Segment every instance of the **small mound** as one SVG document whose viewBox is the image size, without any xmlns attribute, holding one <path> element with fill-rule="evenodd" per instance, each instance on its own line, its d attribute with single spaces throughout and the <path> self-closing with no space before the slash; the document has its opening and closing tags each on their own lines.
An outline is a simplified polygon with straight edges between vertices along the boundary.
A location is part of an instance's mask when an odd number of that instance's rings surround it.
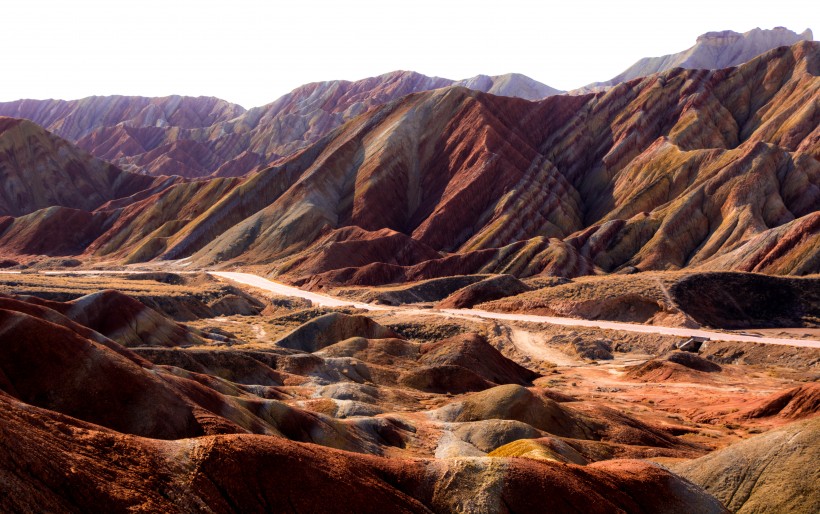
<svg viewBox="0 0 820 514">
<path fill-rule="evenodd" d="M 570 446 L 558 439 L 554 438 L 544 438 L 542 439 L 523 439 L 511 442 L 496 449 L 489 453 L 489 457 L 520 457 L 543 461 L 552 461 L 584 465 L 588 463 L 587 460 Z"/>
<path fill-rule="evenodd" d="M 513 384 L 526 385 L 540 376 L 507 358 L 491 345 L 487 341 L 483 336 L 473 333 L 468 333 L 443 340 L 439 342 L 421 345 L 421 352 L 420 363 L 430 366 L 455 365 L 468 369 L 484 379 L 495 384 Z"/>
<path fill-rule="evenodd" d="M 627 378 L 644 382 L 660 382 L 669 381 L 690 382 L 699 378 L 697 372 L 681 365 L 664 360 L 658 360 L 652 359 L 640 365 L 632 367 L 625 375 Z"/>
<path fill-rule="evenodd" d="M 439 303 L 436 307 L 442 309 L 454 309 L 471 308 L 475 305 L 482 303 L 520 294 L 531 290 L 532 289 L 518 279 L 510 275 L 498 275 L 480 281 L 462 288 L 453 293 Z"/>
<path fill-rule="evenodd" d="M 234 315 L 251 316 L 260 314 L 266 306 L 263 303 L 247 295 L 243 296 L 232 294 L 228 294 L 212 302 L 208 305 L 215 316 L 229 316 Z"/>
<path fill-rule="evenodd" d="M 20 263 L 14 260 L 8 259 L 0 259 L 0 269 L 5 269 L 14 268 L 20 266 Z"/>
<path fill-rule="evenodd" d="M 642 364 L 631 367 L 626 374 L 627 378 L 648 382 L 677 381 L 683 382 L 704 380 L 704 374 L 719 372 L 723 369 L 719 365 L 688 352 L 678 351 L 661 358 L 649 360 Z"/>
<path fill-rule="evenodd" d="M 400 339 L 393 338 L 377 339 L 366 339 L 362 337 L 353 337 L 326 347 L 315 353 L 323 357 L 351 357 L 365 362 L 389 366 L 400 364 L 402 361 L 413 362 L 419 358 L 419 345 Z"/>
<path fill-rule="evenodd" d="M 778 393 L 764 400 L 763 404 L 742 415 L 746 418 L 762 418 L 776 416 L 795 420 L 812 416 L 820 412 L 820 383 L 810 383 L 789 390 L 784 393 Z"/>
<path fill-rule="evenodd" d="M 460 424 L 453 432 L 457 438 L 472 445 L 482 452 L 491 452 L 496 449 L 517 440 L 538 438 L 543 434 L 528 424 L 512 420 L 497 420 L 493 419 Z"/>
<path fill-rule="evenodd" d="M 276 342 L 278 346 L 312 353 L 335 343 L 354 337 L 360 337 L 368 339 L 399 338 L 397 334 L 389 329 L 364 316 L 349 315 L 340 313 L 330 313 L 306 322 Z"/>
<path fill-rule="evenodd" d="M 472 394 L 463 401 L 453 421 L 464 422 L 491 419 L 501 419 L 521 421 L 545 432 L 566 437 L 589 438 L 591 434 L 583 419 L 575 416 L 556 402 L 539 393 L 518 385 L 513 384 L 500 386 L 478 393 Z"/>
<path fill-rule="evenodd" d="M 375 290 L 368 300 L 387 305 L 399 305 L 416 303 L 439 302 L 460 289 L 483 280 L 486 275 L 456 275 L 446 277 L 430 279 L 399 286 L 387 286 Z"/>
<path fill-rule="evenodd" d="M 342 419 L 353 417 L 372 417 L 386 412 L 381 408 L 373 404 L 349 400 L 337 400 L 325 398 L 313 399 L 296 403 L 300 408 L 324 414 L 333 418 Z"/>
<path fill-rule="evenodd" d="M 691 369 L 698 371 L 710 373 L 719 372 L 723 369 L 719 365 L 690 352 L 680 351 L 671 353 L 665 357 L 667 361 L 679 364 Z"/>
<path fill-rule="evenodd" d="M 567 344 L 566 348 L 570 354 L 574 354 L 583 359 L 596 360 L 611 360 L 614 358 L 612 354 L 612 342 L 607 340 L 588 340 L 580 338 L 579 337 Z"/>
<path fill-rule="evenodd" d="M 370 385 L 345 382 L 324 386 L 317 390 L 317 395 L 325 398 L 354 401 L 362 403 L 376 404 L 380 395 L 378 389 Z"/>
<path fill-rule="evenodd" d="M 442 394 L 448 393 L 453 394 L 458 394 L 485 390 L 496 385 L 489 382 L 470 370 L 458 365 L 444 365 L 442 366 L 424 366 L 418 367 L 402 375 L 399 380 L 399 384 L 418 390 L 426 392 Z"/>
</svg>

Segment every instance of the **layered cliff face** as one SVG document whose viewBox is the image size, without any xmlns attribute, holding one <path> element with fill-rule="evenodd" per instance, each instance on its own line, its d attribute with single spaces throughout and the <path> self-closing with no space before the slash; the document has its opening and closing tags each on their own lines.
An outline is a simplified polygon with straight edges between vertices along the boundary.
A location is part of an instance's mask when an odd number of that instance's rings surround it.
<svg viewBox="0 0 820 514">
<path fill-rule="evenodd" d="M 505 273 L 525 277 L 541 273 L 568 276 L 622 271 L 703 268 L 801 274 L 817 272 L 820 247 L 820 113 L 817 108 L 820 86 L 820 46 L 808 42 L 774 50 L 738 68 L 715 71 L 677 69 L 619 85 L 605 93 L 582 96 L 554 96 L 536 103 L 484 94 L 458 87 L 413 94 L 365 113 L 272 167 L 245 178 L 182 183 L 127 205 L 111 202 L 94 215 L 111 217 L 88 233 L 85 255 L 136 261 L 192 257 L 197 264 L 212 265 L 225 262 L 266 265 L 274 273 L 299 284 L 378 284 L 469 273 Z M 18 238 L 5 228 L 3 246 L 11 248 Z"/>
<path fill-rule="evenodd" d="M 113 199 L 125 197 L 160 186 L 164 179 L 127 173 L 106 162 L 97 159 L 29 121 L 11 118 L 0 117 L 0 216 L 22 216 L 47 207 L 59 206 L 90 211 Z"/>
<path fill-rule="evenodd" d="M 248 110 L 216 98 L 175 96 L 163 98 L 121 97 L 92 97 L 76 101 L 34 100 L 0 103 L 0 115 L 29 119 L 77 144 L 82 148 L 127 170 L 156 175 L 178 175 L 186 177 L 201 177 L 211 175 L 219 177 L 239 176 L 275 161 L 317 140 L 350 119 L 371 109 L 412 93 L 431 90 L 456 84 L 493 94 L 537 100 L 560 92 L 518 73 L 492 77 L 482 75 L 461 81 L 426 76 L 415 72 L 398 71 L 357 81 L 331 81 L 307 84 L 269 104 Z"/>
<path fill-rule="evenodd" d="M 698 36 L 695 45 L 684 51 L 659 57 L 649 57 L 641 59 L 618 75 L 608 81 L 591 84 L 587 89 L 592 89 L 611 86 L 637 78 L 679 67 L 689 69 L 720 69 L 742 64 L 769 50 L 782 46 L 790 46 L 800 41 L 813 41 L 813 35 L 810 28 L 799 34 L 783 27 L 776 27 L 770 30 L 756 28 L 744 33 L 738 33 L 730 30 L 711 32 Z"/>
</svg>

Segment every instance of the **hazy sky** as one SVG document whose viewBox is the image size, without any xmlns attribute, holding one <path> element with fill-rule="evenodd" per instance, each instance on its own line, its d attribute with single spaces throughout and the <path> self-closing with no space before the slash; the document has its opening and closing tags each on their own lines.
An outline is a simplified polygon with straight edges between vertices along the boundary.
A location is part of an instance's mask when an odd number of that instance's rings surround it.
<svg viewBox="0 0 820 514">
<path fill-rule="evenodd" d="M 691 46 L 699 34 L 712 30 L 786 27 L 801 33 L 806 27 L 820 32 L 820 9 L 814 0 L 743 1 L 707 0 L 648 1 L 630 0 L 493 1 L 425 0 L 402 2 L 359 0 L 220 0 L 4 0 L 0 17 L 0 54 L 2 58 L 0 102 L 22 98 L 78 98 L 91 95 L 119 94 L 153 96 L 173 94 L 217 96 L 249 107 L 268 103 L 303 83 L 335 79 L 353 80 L 401 69 L 457 79 L 483 74 L 519 72 L 559 89 L 570 89 L 614 76 L 640 58 L 678 52 Z"/>
</svg>

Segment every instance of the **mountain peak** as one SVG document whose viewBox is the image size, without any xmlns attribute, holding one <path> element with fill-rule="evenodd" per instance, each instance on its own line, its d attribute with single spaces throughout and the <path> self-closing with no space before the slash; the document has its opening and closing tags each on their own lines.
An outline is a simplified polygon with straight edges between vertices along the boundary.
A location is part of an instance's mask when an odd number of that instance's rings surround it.
<svg viewBox="0 0 820 514">
<path fill-rule="evenodd" d="M 708 32 L 697 37 L 695 45 L 681 52 L 657 57 L 642 58 L 619 75 L 605 82 L 591 84 L 578 91 L 592 91 L 674 68 L 699 69 L 721 69 L 739 65 L 750 60 L 759 55 L 777 47 L 793 45 L 803 40 L 812 41 L 813 34 L 810 28 L 799 34 L 787 28 L 778 26 L 772 29 L 755 28 L 744 33 L 727 30 Z"/>
</svg>

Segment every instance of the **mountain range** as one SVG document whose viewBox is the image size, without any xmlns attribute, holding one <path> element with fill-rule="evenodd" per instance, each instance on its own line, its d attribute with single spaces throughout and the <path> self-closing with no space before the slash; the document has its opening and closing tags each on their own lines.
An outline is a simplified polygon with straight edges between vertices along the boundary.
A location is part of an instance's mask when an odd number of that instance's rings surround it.
<svg viewBox="0 0 820 514">
<path fill-rule="evenodd" d="M 33 210 L 50 201 L 31 202 L 26 212 L 11 203 L 0 207 L 11 216 L 0 219 L 0 247 L 5 257 L 20 258 L 26 255 L 82 255 L 86 258 L 124 262 L 191 258 L 196 265 L 237 264 L 265 266 L 268 272 L 299 284 L 378 284 L 468 273 L 554 274 L 568 276 L 602 273 L 691 268 L 802 274 L 817 272 L 820 260 L 820 177 L 817 97 L 820 54 L 816 42 L 775 49 L 739 67 L 715 71 L 674 69 L 618 85 L 605 92 L 578 96 L 552 96 L 538 102 L 487 94 L 455 86 L 414 93 L 373 108 L 253 175 L 206 180 L 158 179 L 109 170 L 99 197 L 79 203 L 68 192 L 78 185 L 68 180 L 52 185 L 68 196 L 59 206 Z M 59 180 L 38 178 L 46 167 L 36 161 L 17 166 L 20 181 Z M 55 137 L 26 123 L 27 139 L 38 145 Z M 110 186 L 147 180 L 141 192 Z M 47 151 L 31 151 L 25 155 L 51 162 Z M 98 176 L 99 164 L 89 156 L 87 173 Z M 3 138 L 20 138 L 7 130 Z M 268 127 L 258 117 L 256 127 Z"/>
<path fill-rule="evenodd" d="M 319 139 L 355 116 L 409 94 L 457 85 L 496 95 L 539 100 L 562 92 L 520 74 L 493 76 L 482 75 L 458 81 L 428 76 L 408 71 L 396 71 L 353 82 L 339 80 L 307 84 L 266 105 L 249 109 L 216 98 L 176 96 L 161 98 L 111 96 L 69 101 L 55 100 L 24 100 L 0 103 L 0 115 L 31 120 L 96 156 L 129 171 L 155 175 L 177 175 L 185 177 L 238 176 L 266 167 Z M 728 31 L 703 34 L 694 47 L 674 55 L 643 59 L 610 81 L 591 85 L 571 93 L 576 94 L 605 89 L 618 83 L 676 67 L 714 69 L 737 65 L 778 46 L 787 46 L 803 39 L 811 40 L 811 30 L 799 35 L 784 28 L 769 30 L 755 29 L 744 34 Z"/>
<path fill-rule="evenodd" d="M 269 104 L 247 110 L 238 105 L 215 98 L 174 96 L 161 98 L 110 96 L 70 101 L 54 100 L 28 100 L 0 103 L 0 115 L 28 119 L 75 143 L 81 148 L 126 170 L 155 175 L 177 175 L 186 177 L 217 176 L 238 176 L 275 161 L 315 141 L 348 120 L 370 109 L 412 93 L 456 85 L 490 93 L 536 100 L 560 92 L 517 73 L 493 77 L 483 75 L 460 81 L 431 77 L 408 71 L 397 71 L 355 82 L 335 81 L 307 84 Z"/>
</svg>

